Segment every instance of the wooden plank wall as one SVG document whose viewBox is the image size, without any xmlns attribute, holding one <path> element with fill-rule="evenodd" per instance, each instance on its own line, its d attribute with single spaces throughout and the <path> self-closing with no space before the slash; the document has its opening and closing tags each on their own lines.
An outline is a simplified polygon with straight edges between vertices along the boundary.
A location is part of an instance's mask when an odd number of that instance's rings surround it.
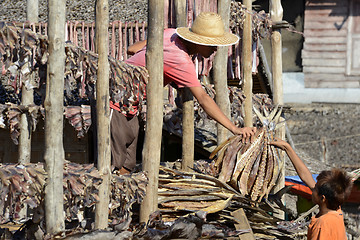
<svg viewBox="0 0 360 240">
<path fill-rule="evenodd" d="M 360 75 L 346 75 L 347 53 L 348 36 L 349 14 L 349 5 L 351 0 L 307 0 L 305 4 L 304 29 L 305 40 L 302 52 L 303 70 L 305 78 L 305 87 L 312 88 L 356 88 L 360 87 Z"/>
</svg>

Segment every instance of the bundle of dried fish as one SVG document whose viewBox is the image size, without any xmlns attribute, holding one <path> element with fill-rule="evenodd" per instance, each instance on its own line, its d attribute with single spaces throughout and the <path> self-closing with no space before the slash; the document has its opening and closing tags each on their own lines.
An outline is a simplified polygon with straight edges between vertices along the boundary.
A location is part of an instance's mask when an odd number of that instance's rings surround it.
<svg viewBox="0 0 360 240">
<path fill-rule="evenodd" d="M 161 166 L 160 168 L 161 172 L 159 176 L 159 190 L 158 194 L 159 198 L 159 209 L 162 214 L 164 221 L 171 221 L 184 214 L 199 211 L 203 211 L 209 214 L 219 212 L 230 206 L 231 201 L 237 201 L 239 206 L 253 208 L 253 201 L 244 197 L 237 191 L 227 184 L 218 180 L 217 178 L 204 174 L 192 172 L 191 173 L 167 168 Z"/>
<path fill-rule="evenodd" d="M 27 115 L 29 122 L 30 131 L 35 131 L 38 120 L 39 113 L 40 107 L 33 104 L 31 105 L 25 106 L 9 103 L 5 104 L 0 104 L 0 120 L 3 124 L 0 125 L 0 127 L 5 128 L 7 125 L 10 130 L 10 134 L 11 138 L 16 145 L 18 144 L 18 137 L 20 134 L 20 120 L 21 114 L 25 113 Z M 5 123 L 5 119 L 7 120 Z"/>
<path fill-rule="evenodd" d="M 0 223 L 4 223 L 9 221 L 18 222 L 21 218 L 19 213 L 26 205 L 32 209 L 39 207 L 44 199 L 44 188 L 47 176 L 42 163 L 34 164 L 1 164 L 0 169 L 0 214 Z M 101 183 L 101 179 L 98 171 L 93 164 L 79 164 L 68 162 L 64 164 L 63 190 L 64 192 L 64 209 L 67 221 L 78 220 L 80 223 L 84 218 L 84 213 L 85 209 L 93 209 L 94 205 L 98 202 L 98 187 Z M 145 195 L 145 188 L 148 181 L 145 173 L 139 173 L 126 176 L 122 176 L 115 172 L 113 173 L 111 182 L 112 192 L 110 204 L 111 219 L 114 220 L 113 224 L 117 224 L 127 221 L 131 222 L 131 205 L 136 202 L 140 203 Z"/>
<path fill-rule="evenodd" d="M 140 204 L 142 201 L 146 193 L 146 187 L 148 183 L 148 179 L 144 172 L 135 173 L 130 175 L 121 175 L 118 171 L 114 171 L 112 177 L 111 184 L 110 211 L 110 215 L 111 225 L 118 231 L 126 230 L 129 226 L 132 219 L 132 205 L 136 203 Z"/>
<path fill-rule="evenodd" d="M 151 226 L 150 227 L 163 231 L 164 234 L 169 234 L 170 230 L 167 226 L 172 224 L 180 218 L 182 222 L 189 216 L 197 216 L 203 219 L 203 223 L 201 233 L 203 237 L 216 233 L 216 236 L 229 236 L 232 234 L 240 234 L 234 230 L 234 224 L 237 224 L 239 220 L 230 214 L 240 208 L 244 209 L 251 227 L 256 234 L 261 240 L 261 236 L 268 240 L 272 235 L 291 239 L 295 231 L 292 228 L 284 226 L 287 223 L 277 224 L 281 220 L 270 214 L 279 210 L 270 206 L 268 202 L 257 202 L 252 200 L 227 184 L 210 175 L 193 172 L 185 172 L 160 166 L 158 201 L 159 199 L 159 211 L 156 216 L 158 228 Z M 202 166 L 203 169 L 208 169 L 204 160 L 200 163 L 195 165 Z M 183 224 L 191 224 L 191 219 Z M 210 234 L 209 229 L 216 231 Z"/>
<path fill-rule="evenodd" d="M 16 222 L 20 220 L 19 212 L 26 206 L 32 209 L 39 207 L 43 201 L 45 181 L 47 176 L 42 163 L 34 164 L 2 164 L 0 169 L 1 183 L 1 189 L 0 210 L 2 214 L 0 222 L 12 221 Z M 93 206 L 98 200 L 97 195 L 97 186 L 101 183 L 101 179 L 96 168 L 91 164 L 83 165 L 72 163 L 66 163 L 64 166 L 64 207 L 67 220 L 81 218 L 79 215 L 84 208 Z"/>
<path fill-rule="evenodd" d="M 31 208 L 35 208 L 39 206 L 42 198 L 43 189 L 45 182 L 46 174 L 41 164 L 28 164 L 24 165 L 16 164 L 1 164 L 0 171 L 0 219 L 0 223 L 5 223 L 9 221 L 17 221 L 20 217 L 19 213 L 23 208 L 25 204 Z"/>
<path fill-rule="evenodd" d="M 91 110 L 89 105 L 83 105 L 79 106 L 69 106 L 65 107 L 64 113 L 66 118 L 68 119 L 70 124 L 74 127 L 77 132 L 77 135 L 79 138 L 84 136 L 87 132 L 91 125 Z"/>
<path fill-rule="evenodd" d="M 85 217 L 83 216 L 85 208 L 89 208 L 94 206 L 99 200 L 98 195 L 98 187 L 101 183 L 100 175 L 96 167 L 92 164 L 79 164 L 68 162 L 64 164 L 63 192 L 64 190 L 64 210 L 66 214 L 66 218 L 69 222 L 74 219 L 78 219 L 80 221 Z"/>
<path fill-rule="evenodd" d="M 265 196 L 267 197 L 277 180 L 279 175 L 279 169 L 281 169 L 281 164 L 278 152 L 276 148 L 268 143 L 273 140 L 274 131 L 280 126 L 279 121 L 281 109 L 279 111 L 277 106 L 270 112 L 264 111 L 265 117 L 254 107 L 254 111 L 262 123 L 263 127 L 258 129 L 255 135 L 255 140 L 252 142 L 243 143 L 241 136 L 234 136 L 225 141 L 216 148 L 212 153 L 210 157 L 212 159 L 217 155 L 213 163 L 215 168 L 220 168 L 220 173 L 218 177 L 220 181 L 228 183 L 232 186 L 240 191 L 244 196 L 250 196 L 252 200 L 260 201 Z"/>
</svg>

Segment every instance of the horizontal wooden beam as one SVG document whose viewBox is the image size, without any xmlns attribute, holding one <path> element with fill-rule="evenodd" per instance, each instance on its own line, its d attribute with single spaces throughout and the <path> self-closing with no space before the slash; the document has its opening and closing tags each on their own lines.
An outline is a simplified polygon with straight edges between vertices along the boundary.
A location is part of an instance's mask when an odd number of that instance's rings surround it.
<svg viewBox="0 0 360 240">
<path fill-rule="evenodd" d="M 311 59 L 305 58 L 307 59 L 303 59 L 302 64 L 304 66 L 319 66 L 326 67 L 324 66 L 333 67 L 342 67 L 344 68 L 346 64 L 346 60 L 344 59 L 329 59 L 323 60 L 325 59 L 315 58 Z"/>
<path fill-rule="evenodd" d="M 24 27 L 30 27 L 31 22 L 14 22 L 15 26 L 23 28 Z M 84 25 L 85 27 L 89 27 L 93 26 L 95 29 L 95 22 L 85 22 Z M 134 22 L 128 22 L 127 24 L 127 28 L 129 28 L 136 27 L 136 23 Z M 41 23 L 31 23 L 34 24 L 36 28 L 37 27 L 41 25 L 44 26 L 44 24 L 47 24 L 47 22 L 43 22 Z M 113 21 L 115 22 L 110 22 L 108 27 L 111 28 L 112 28 L 113 23 L 115 23 L 117 27 L 118 25 L 118 21 Z M 76 26 L 76 28 L 79 28 L 79 30 L 82 26 L 82 22 L 78 22 Z M 141 28 L 143 23 L 144 22 L 138 22 L 138 27 Z M 125 27 L 125 22 L 122 22 L 122 29 L 126 28 Z M 147 24 L 145 21 L 145 26 L 147 29 Z M 75 21 L 70 21 L 73 23 L 75 23 Z M 69 28 L 69 25 L 68 26 Z"/>
<path fill-rule="evenodd" d="M 304 25 L 304 29 L 317 29 L 315 30 L 322 29 L 326 29 L 337 30 L 346 29 L 347 27 L 347 22 L 344 23 L 340 22 L 337 24 L 335 24 L 335 22 L 329 20 L 325 22 L 315 21 L 305 21 Z"/>
<path fill-rule="evenodd" d="M 345 59 L 346 57 L 346 52 L 330 52 L 312 51 L 302 50 L 302 57 L 303 59 L 308 58 L 312 58 L 329 59 Z"/>
<path fill-rule="evenodd" d="M 304 31 L 305 38 L 310 37 L 346 37 L 347 35 L 347 29 L 343 28 L 339 30 L 329 29 L 317 29 L 305 28 Z"/>
<path fill-rule="evenodd" d="M 323 22 L 329 21 L 336 22 L 342 22 L 345 20 L 347 20 L 347 16 L 346 15 L 340 16 L 342 15 L 331 15 L 327 13 L 325 14 L 311 14 L 313 13 L 304 16 L 304 22 L 310 22 L 314 21 Z"/>
<path fill-rule="evenodd" d="M 306 37 L 305 40 L 306 43 L 313 43 L 330 44 L 346 44 L 347 42 L 347 38 L 345 37 Z"/>
<path fill-rule="evenodd" d="M 337 52 L 344 52 L 347 50 L 346 45 L 347 44 L 322 44 L 320 43 L 316 44 L 308 43 L 304 43 L 303 49 L 310 52 L 311 51 L 320 51 Z"/>
<path fill-rule="evenodd" d="M 314 66 L 308 67 L 310 66 L 305 66 L 303 67 L 303 71 L 306 75 L 306 73 L 336 73 L 345 74 L 345 67 L 325 66 Z"/>
</svg>

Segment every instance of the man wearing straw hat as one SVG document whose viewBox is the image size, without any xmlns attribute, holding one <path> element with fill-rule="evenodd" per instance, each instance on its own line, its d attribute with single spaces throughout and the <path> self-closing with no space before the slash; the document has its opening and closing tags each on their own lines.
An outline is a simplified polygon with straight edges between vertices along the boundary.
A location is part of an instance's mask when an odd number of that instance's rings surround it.
<svg viewBox="0 0 360 240">
<path fill-rule="evenodd" d="M 239 41 L 239 37 L 224 30 L 224 25 L 222 19 L 218 14 L 210 12 L 203 12 L 198 15 L 190 28 L 182 27 L 175 29 L 165 29 L 163 42 L 164 46 L 164 86 L 170 84 L 176 88 L 183 88 L 188 87 L 201 106 L 210 117 L 225 127 L 234 134 L 243 135 L 244 138 L 248 138 L 254 134 L 257 129 L 248 127 L 238 128 L 227 118 L 214 101 L 203 89 L 198 79 L 194 64 L 192 60 L 192 55 L 199 54 L 206 58 L 210 57 L 217 49 L 217 46 L 229 46 L 235 44 Z M 126 173 L 134 167 L 136 162 L 136 152 L 137 134 L 134 134 L 131 143 L 123 141 L 124 137 L 121 131 L 112 130 L 111 131 L 113 164 L 119 168 L 121 172 Z M 129 47 L 128 52 L 135 54 L 125 62 L 139 66 L 145 66 L 146 39 Z M 111 122 L 111 128 L 118 128 L 122 125 L 121 129 L 134 127 L 125 125 L 134 119 L 125 118 L 119 111 L 114 111 Z M 128 146 L 125 152 L 120 153 L 125 145 Z M 110 104 L 113 109 L 120 108 Z"/>
</svg>

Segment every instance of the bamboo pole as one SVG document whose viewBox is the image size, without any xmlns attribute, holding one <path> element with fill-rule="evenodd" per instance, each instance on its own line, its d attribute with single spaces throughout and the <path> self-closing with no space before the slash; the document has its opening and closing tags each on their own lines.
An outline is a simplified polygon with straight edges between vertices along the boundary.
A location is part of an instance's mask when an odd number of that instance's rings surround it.
<svg viewBox="0 0 360 240">
<path fill-rule="evenodd" d="M 243 69 L 244 93 L 246 97 L 244 103 L 244 107 L 245 113 L 244 122 L 246 127 L 253 127 L 252 116 L 252 90 L 253 86 L 252 77 L 252 24 L 251 15 L 247 11 L 246 14 L 243 31 L 243 40 L 242 61 Z M 244 0 L 244 4 L 248 11 L 252 11 L 252 0 Z"/>
<path fill-rule="evenodd" d="M 194 107 L 193 96 L 189 88 L 184 88 L 183 93 L 182 91 L 183 108 L 182 131 L 183 131 L 182 142 L 182 162 L 181 169 L 184 171 L 191 171 L 191 168 L 193 168 L 194 158 Z M 175 9 L 176 13 L 175 12 L 176 20 L 176 27 L 186 27 L 186 0 L 174 0 Z"/>
<path fill-rule="evenodd" d="M 275 105 L 284 105 L 283 98 L 282 73 L 282 48 L 281 29 L 273 29 L 271 36 L 271 66 L 272 70 L 273 90 L 273 101 Z M 271 0 L 269 5 L 271 20 L 274 22 L 278 22 L 282 21 L 283 15 L 283 10 L 280 0 Z M 285 167 L 282 163 L 282 169 L 280 169 L 280 178 L 275 186 L 273 191 L 276 192 L 285 186 Z M 283 127 L 276 132 L 277 137 L 284 139 L 285 135 L 285 127 Z M 284 163 L 285 159 L 284 152 L 280 152 L 280 160 Z M 275 215 L 280 218 L 284 218 L 284 214 L 283 213 Z"/>
<path fill-rule="evenodd" d="M 160 159 L 163 118 L 163 101 L 162 97 L 163 87 L 163 42 L 164 20 L 164 0 L 148 0 L 148 23 L 149 25 L 148 32 L 146 58 L 146 65 L 149 75 L 149 82 L 147 86 L 147 118 L 143 154 L 143 170 L 147 172 L 149 181 L 146 190 L 146 195 L 141 205 L 140 214 L 140 222 L 147 222 L 149 215 L 157 209 L 158 201 L 158 179 Z"/>
<path fill-rule="evenodd" d="M 29 163 L 31 158 L 31 134 L 32 130 L 29 124 L 28 120 L 27 113 L 22 113 L 20 120 L 20 132 L 18 150 L 18 163 Z M 32 23 L 38 23 L 38 0 L 27 0 L 27 20 Z M 25 83 L 22 83 L 22 92 L 21 90 L 22 95 L 21 104 L 25 106 L 28 105 L 33 104 L 33 89 L 27 89 Z M 28 81 L 32 82 L 31 81 L 35 78 L 34 74 L 30 74 Z"/>
<path fill-rule="evenodd" d="M 109 41 L 108 36 L 109 14 L 108 0 L 96 0 L 96 20 L 95 24 L 96 34 L 95 44 L 98 55 L 98 63 L 96 91 L 97 136 L 98 142 L 97 161 L 98 159 L 98 169 L 102 178 L 102 182 L 99 188 L 99 201 L 96 205 L 95 214 L 95 229 L 105 229 L 108 225 L 108 211 L 110 191 L 111 171 L 110 132 L 110 117 L 109 94 L 109 64 L 108 59 Z"/>
<path fill-rule="evenodd" d="M 45 193 L 46 230 L 48 234 L 55 234 L 65 230 L 64 223 L 63 194 L 63 168 L 64 160 L 63 137 L 63 99 L 65 60 L 65 12 L 66 0 L 48 0 L 49 18 L 49 30 L 48 34 L 49 44 L 48 48 L 49 52 L 47 71 L 46 94 L 44 103 L 45 111 L 45 150 L 44 159 L 46 164 L 45 169 L 48 175 L 46 182 Z"/>
<path fill-rule="evenodd" d="M 222 47 L 218 47 L 214 60 L 213 70 L 214 76 L 214 86 L 216 94 L 216 98 L 215 99 L 217 104 L 223 113 L 231 120 L 230 108 L 230 104 L 228 92 L 227 77 L 228 50 L 228 46 Z M 218 8 L 218 13 L 222 18 L 224 23 L 224 27 L 225 31 L 229 31 L 230 7 L 230 0 L 223 0 L 217 2 Z M 229 131 L 224 127 L 221 124 L 217 123 L 217 141 L 218 145 L 225 141 L 229 136 Z"/>
</svg>

